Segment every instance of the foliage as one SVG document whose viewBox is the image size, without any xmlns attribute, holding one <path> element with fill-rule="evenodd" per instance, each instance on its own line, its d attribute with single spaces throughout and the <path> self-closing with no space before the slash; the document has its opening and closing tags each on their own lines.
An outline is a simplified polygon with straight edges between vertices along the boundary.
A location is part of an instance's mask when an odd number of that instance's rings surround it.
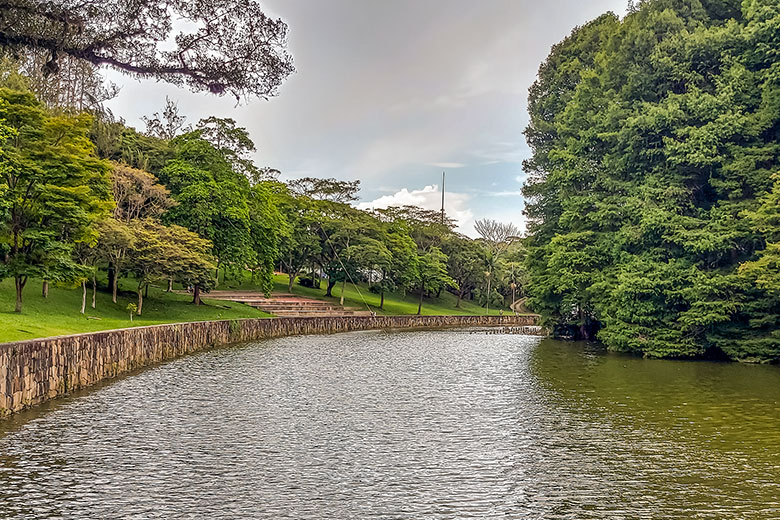
<svg viewBox="0 0 780 520">
<path fill-rule="evenodd" d="M 250 210 L 248 196 L 250 188 L 247 178 L 236 173 L 223 153 L 206 140 L 197 131 L 178 136 L 171 143 L 174 155 L 161 171 L 159 176 L 178 204 L 167 213 L 166 220 L 191 230 L 211 241 L 218 264 L 241 268 L 256 261 L 252 245 Z"/>
<path fill-rule="evenodd" d="M 184 228 L 175 225 L 166 226 L 153 219 L 131 221 L 131 229 L 134 239 L 134 245 L 128 252 L 128 266 L 138 283 L 137 289 L 138 301 L 138 314 L 142 314 L 143 304 L 143 291 L 153 280 L 172 279 L 184 285 L 195 288 L 195 303 L 199 305 L 199 289 L 209 289 L 213 280 L 212 274 L 215 267 L 209 255 L 210 243 Z"/>
<path fill-rule="evenodd" d="M 348 203 L 357 200 L 357 193 L 359 190 L 360 181 L 341 181 L 333 178 L 325 179 L 309 177 L 294 180 L 289 183 L 290 190 L 298 196 L 304 196 L 314 200 L 321 200 L 339 203 Z"/>
<path fill-rule="evenodd" d="M 187 85 L 194 90 L 220 94 L 229 93 L 237 98 L 248 96 L 266 97 L 275 95 L 280 84 L 294 70 L 291 58 L 286 50 L 287 26 L 281 19 L 273 20 L 264 14 L 255 0 L 139 0 L 131 2 L 120 0 L 50 1 L 21 0 L 0 4 L 0 46 L 14 51 L 27 50 L 42 52 L 48 56 L 42 68 L 47 74 L 60 72 L 63 56 L 97 66 L 106 65 L 132 75 L 160 79 L 178 85 Z"/>
<path fill-rule="evenodd" d="M 0 153 L 0 191 L 5 218 L 0 222 L 0 240 L 6 252 L 4 261 L 0 268 L 0 277 L 14 277 L 17 290 L 16 311 L 22 310 L 22 292 L 29 277 L 41 277 L 48 280 L 72 281 L 84 275 L 71 254 L 73 245 L 79 243 L 94 244 L 97 238 L 96 223 L 109 211 L 111 204 L 108 165 L 94 156 L 94 148 L 88 137 L 92 119 L 85 115 L 73 116 L 53 114 L 44 109 L 31 93 L 0 88 L 0 138 L 4 142 Z"/>
<path fill-rule="evenodd" d="M 525 133 L 534 155 L 524 165 L 530 176 L 525 189 L 531 236 L 526 240 L 529 304 L 560 332 L 603 340 L 610 348 L 657 357 L 692 357 L 720 350 L 735 359 L 780 360 L 780 341 L 776 333 L 780 313 L 768 285 L 757 284 L 772 267 L 760 259 L 771 257 L 772 237 L 750 220 L 771 187 L 780 151 L 780 71 L 778 67 L 780 11 L 775 1 L 717 2 L 651 0 L 643 2 L 621 21 L 609 13 L 578 29 L 552 50 L 529 94 L 530 123 Z"/>
<path fill-rule="evenodd" d="M 426 291 L 437 291 L 441 288 L 451 287 L 455 285 L 455 281 L 447 274 L 447 257 L 440 249 L 434 247 L 421 253 L 418 258 L 418 268 L 415 276 L 412 280 L 413 285 L 419 290 L 420 296 L 417 314 L 421 314 L 423 298 Z"/>
</svg>

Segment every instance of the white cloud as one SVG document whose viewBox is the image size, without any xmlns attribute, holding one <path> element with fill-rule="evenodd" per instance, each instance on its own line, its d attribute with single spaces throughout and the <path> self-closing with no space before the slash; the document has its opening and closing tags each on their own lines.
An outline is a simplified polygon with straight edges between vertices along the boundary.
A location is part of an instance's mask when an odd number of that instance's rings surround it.
<svg viewBox="0 0 780 520">
<path fill-rule="evenodd" d="M 393 206 L 413 205 L 431 210 L 439 210 L 441 206 L 441 190 L 439 185 L 430 185 L 418 190 L 411 190 L 404 188 L 390 195 L 385 195 L 371 201 L 358 203 L 358 209 L 382 209 Z M 447 191 L 445 197 L 445 208 L 447 215 L 455 220 L 458 228 L 462 228 L 470 223 L 473 218 L 473 211 L 467 206 L 471 197 L 467 194 Z"/>
<path fill-rule="evenodd" d="M 466 165 L 462 163 L 452 162 L 439 162 L 435 163 L 431 163 L 432 166 L 434 166 L 442 168 L 462 168 L 466 166 Z"/>
</svg>

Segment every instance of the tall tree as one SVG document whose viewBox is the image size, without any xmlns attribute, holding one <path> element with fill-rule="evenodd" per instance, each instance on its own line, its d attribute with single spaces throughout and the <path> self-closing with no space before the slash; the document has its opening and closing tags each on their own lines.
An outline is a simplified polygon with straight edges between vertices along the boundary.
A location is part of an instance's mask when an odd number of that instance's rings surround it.
<svg viewBox="0 0 780 520">
<path fill-rule="evenodd" d="M 0 171 L 2 182 L 3 207 L 7 208 L 7 216 L 0 224 L 0 240 L 7 248 L 6 258 L 0 269 L 0 276 L 14 278 L 16 287 L 16 311 L 21 313 L 23 289 L 30 276 L 41 276 L 50 278 L 67 277 L 72 265 L 70 252 L 74 243 L 94 241 L 96 235 L 95 224 L 110 210 L 111 198 L 107 164 L 95 156 L 93 146 L 88 137 L 91 121 L 89 116 L 54 115 L 47 112 L 31 93 L 0 88 L 0 119 L 4 128 L 0 133 L 4 141 L 0 151 Z"/>
<path fill-rule="evenodd" d="M 113 199 L 115 204 L 112 217 L 99 223 L 99 244 L 101 253 L 108 264 L 108 283 L 112 293 L 112 302 L 117 303 L 118 280 L 122 273 L 123 263 L 128 251 L 136 241 L 131 228 L 134 221 L 146 219 L 159 220 L 175 203 L 167 189 L 158 183 L 158 179 L 151 173 L 114 162 L 111 173 Z"/>
<path fill-rule="evenodd" d="M 463 236 L 453 235 L 443 242 L 442 251 L 448 256 L 447 267 L 448 273 L 455 283 L 457 298 L 455 307 L 460 308 L 462 298 L 478 287 L 484 277 L 483 260 L 485 253 L 480 243 Z"/>
<path fill-rule="evenodd" d="M 502 255 L 512 242 L 519 239 L 519 230 L 513 223 L 503 223 L 489 219 L 480 219 L 475 222 L 475 229 L 480 235 L 487 246 L 483 256 L 485 268 L 485 275 L 487 280 L 486 301 L 486 313 L 489 313 L 490 303 L 492 296 L 491 287 L 497 266 L 498 266 Z"/>
<path fill-rule="evenodd" d="M 274 20 L 265 15 L 256 0 L 138 0 L 130 2 L 123 0 L 87 0 L 76 2 L 65 0 L 16 0 L 0 4 L 0 47 L 15 49 L 29 49 L 46 52 L 49 57 L 43 66 L 45 72 L 54 73 L 60 71 L 62 56 L 84 61 L 97 66 L 105 65 L 131 75 L 153 78 L 217 94 L 228 93 L 239 99 L 245 96 L 269 97 L 275 95 L 280 84 L 294 69 L 291 58 L 286 50 L 287 26 L 281 19 Z"/>
<path fill-rule="evenodd" d="M 256 261 L 252 243 L 249 200 L 250 185 L 248 179 L 235 171 L 225 154 L 203 138 L 197 130 L 180 136 L 172 141 L 171 146 L 175 155 L 160 172 L 160 179 L 170 190 L 177 204 L 167 213 L 166 220 L 192 230 L 213 244 L 213 252 L 217 260 L 217 267 L 242 269 Z"/>
<path fill-rule="evenodd" d="M 447 274 L 447 256 L 439 249 L 433 246 L 430 250 L 420 253 L 418 259 L 416 276 L 412 279 L 414 284 L 419 291 L 419 299 L 417 315 L 421 315 L 424 296 L 429 291 L 436 291 L 441 287 L 451 287 L 455 285 L 455 281 Z"/>
</svg>

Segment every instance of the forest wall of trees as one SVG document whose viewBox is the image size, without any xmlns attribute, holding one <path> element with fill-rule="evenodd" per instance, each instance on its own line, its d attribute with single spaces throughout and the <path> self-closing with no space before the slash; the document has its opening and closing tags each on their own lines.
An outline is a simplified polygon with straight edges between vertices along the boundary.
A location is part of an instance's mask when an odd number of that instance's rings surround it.
<svg viewBox="0 0 780 520">
<path fill-rule="evenodd" d="M 534 154 L 523 166 L 530 175 L 524 189 L 530 219 L 526 267 L 529 305 L 560 333 L 603 341 L 609 348 L 654 357 L 695 357 L 711 355 L 746 361 L 780 361 L 780 37 L 780 3 L 776 0 L 649 0 L 634 3 L 624 19 L 609 13 L 574 30 L 569 37 L 554 46 L 530 92 L 527 140 Z"/>
<path fill-rule="evenodd" d="M 527 326 L 535 324 L 535 316 L 359 316 L 355 317 L 313 317 L 236 320 L 171 324 L 142 327 L 0 344 L 0 417 L 136 369 L 210 347 L 227 345 L 232 343 L 293 335 L 330 333 L 376 329 L 396 329 L 483 326 Z"/>
</svg>

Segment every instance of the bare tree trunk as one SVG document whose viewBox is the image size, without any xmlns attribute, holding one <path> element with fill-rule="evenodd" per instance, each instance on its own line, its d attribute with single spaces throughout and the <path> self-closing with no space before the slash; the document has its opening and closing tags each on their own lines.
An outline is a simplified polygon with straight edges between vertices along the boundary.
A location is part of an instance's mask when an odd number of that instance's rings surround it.
<svg viewBox="0 0 780 520">
<path fill-rule="evenodd" d="M 145 286 L 144 291 L 144 297 L 147 298 L 148 296 L 148 292 L 149 284 L 148 282 Z"/>
<path fill-rule="evenodd" d="M 421 285 L 420 291 L 420 295 L 417 313 L 417 315 L 421 315 L 421 311 L 423 300 L 424 291 L 424 287 L 422 286 Z"/>
<path fill-rule="evenodd" d="M 460 289 L 457 294 L 457 298 L 455 308 L 460 308 L 461 301 L 463 296 L 464 290 Z"/>
<path fill-rule="evenodd" d="M 329 278 L 328 281 L 326 293 L 326 296 L 330 297 L 334 296 L 332 294 L 332 290 L 336 283 L 336 282 Z"/>
<path fill-rule="evenodd" d="M 168 291 L 169 293 L 173 291 L 173 280 L 169 278 L 168 281 L 167 293 Z"/>
<path fill-rule="evenodd" d="M 344 306 L 344 294 L 346 282 L 346 280 L 345 278 L 342 282 L 340 298 L 340 305 Z"/>
<path fill-rule="evenodd" d="M 82 301 L 81 305 L 80 314 L 85 314 L 86 304 L 86 300 L 87 290 L 86 281 L 84 278 L 81 282 L 82 290 Z"/>
<path fill-rule="evenodd" d="M 200 290 L 200 286 L 199 285 L 195 285 L 193 289 L 193 299 L 192 303 L 197 306 L 201 304 Z"/>
<path fill-rule="evenodd" d="M 383 310 L 385 294 L 384 293 L 384 288 L 382 288 L 380 294 L 380 307 L 379 305 L 380 310 Z"/>
<path fill-rule="evenodd" d="M 95 309 L 96 307 L 96 276 L 93 272 L 92 281 L 92 308 Z"/>
<path fill-rule="evenodd" d="M 137 311 L 137 315 L 142 315 L 143 299 L 143 291 L 141 286 L 140 285 L 137 291 L 138 300 Z"/>
<path fill-rule="evenodd" d="M 295 273 L 290 272 L 292 273 L 288 273 L 288 292 L 292 294 L 293 285 L 295 277 Z"/>
<path fill-rule="evenodd" d="M 492 277 L 488 276 L 487 296 L 486 301 L 486 315 L 489 315 L 489 309 L 491 293 L 491 285 Z"/>
<path fill-rule="evenodd" d="M 43 299 L 48 297 L 49 289 L 49 282 L 48 280 L 44 280 L 42 286 L 42 295 Z"/>
<path fill-rule="evenodd" d="M 118 283 L 118 277 L 116 273 L 113 277 L 111 287 L 112 285 L 112 299 L 113 303 L 117 304 Z"/>
<path fill-rule="evenodd" d="M 16 295 L 16 299 L 15 312 L 21 313 L 23 300 L 22 299 L 22 295 L 24 287 L 27 281 L 27 276 L 16 276 L 15 279 Z"/>
<path fill-rule="evenodd" d="M 113 288 L 115 280 L 117 276 L 115 265 L 113 262 L 109 262 L 107 272 L 107 285 Z M 114 303 L 116 303 L 116 298 L 114 298 Z"/>
</svg>

